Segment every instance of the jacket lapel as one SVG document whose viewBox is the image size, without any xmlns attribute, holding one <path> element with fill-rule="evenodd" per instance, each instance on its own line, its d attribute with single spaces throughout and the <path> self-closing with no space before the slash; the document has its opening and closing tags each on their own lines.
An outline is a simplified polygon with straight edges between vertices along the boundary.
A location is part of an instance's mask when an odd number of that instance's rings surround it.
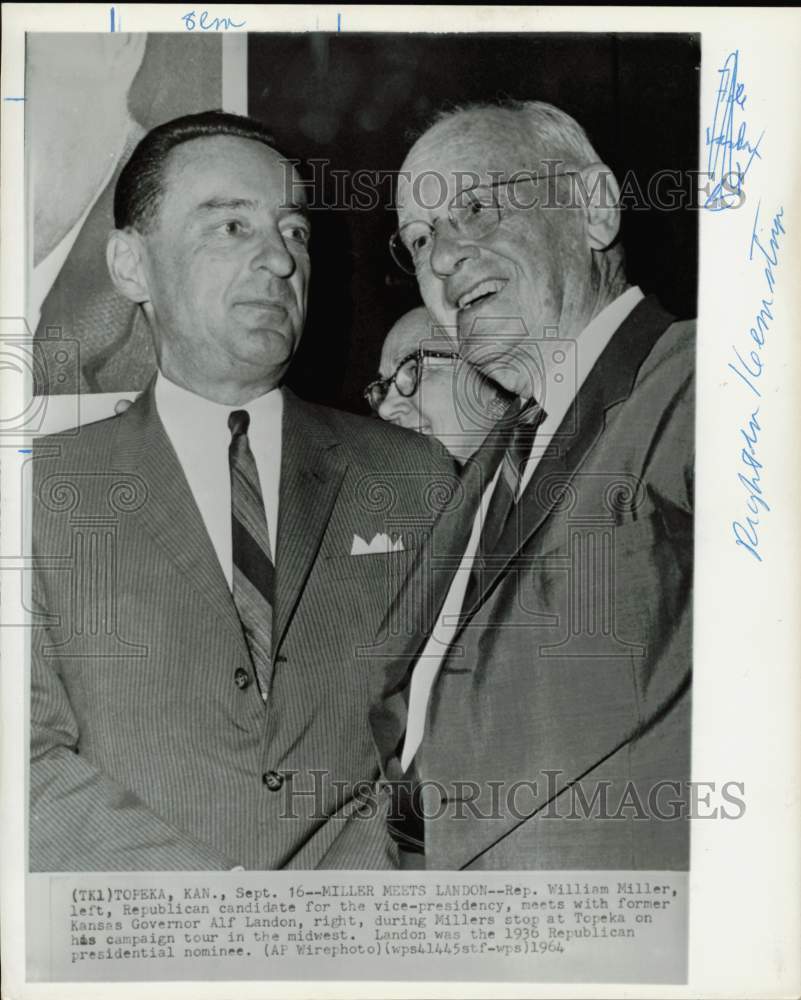
<svg viewBox="0 0 801 1000">
<path fill-rule="evenodd" d="M 567 486 L 588 458 L 604 429 L 608 413 L 631 395 L 641 367 L 656 342 L 674 319 L 652 298 L 647 298 L 638 305 L 619 328 L 587 377 L 574 402 L 573 423 L 567 418 L 562 424 L 559 451 L 541 460 L 519 504 L 518 524 L 510 523 L 499 545 L 500 552 L 517 552 L 534 539 L 558 503 L 560 490 Z M 569 748 L 570 740 L 561 751 L 559 789 L 587 776 L 628 742 L 631 734 L 609 724 L 609 717 L 601 712 L 586 712 L 577 715 L 573 705 L 572 714 L 565 708 L 565 718 L 580 718 L 582 739 L 579 744 Z M 463 842 L 451 860 L 452 867 L 464 869 L 476 864 L 484 853 L 537 813 L 555 792 L 547 784 L 526 815 L 499 825 L 489 823 L 483 831 L 473 824 L 475 836 Z M 564 689 L 566 704 L 570 709 L 572 698 L 579 698 L 588 705 L 599 704 L 609 698 L 608 679 L 601 672 L 589 671 L 586 675 L 586 687 L 580 692 L 568 685 Z M 487 579 L 480 600 L 486 600 L 507 567 L 502 567 Z M 574 432 L 566 435 L 565 428 L 575 428 Z"/>
<path fill-rule="evenodd" d="M 489 595 L 515 556 L 543 525 L 603 432 L 609 410 L 626 400 L 633 389 L 639 369 L 660 336 L 675 319 L 659 305 L 655 297 L 649 296 L 640 302 L 623 322 L 589 373 L 555 435 L 555 442 L 542 459 L 499 540 L 497 552 L 510 554 L 509 560 L 484 575 L 482 587 L 473 610 L 477 609 Z"/>
<path fill-rule="evenodd" d="M 380 652 L 374 653 L 370 671 L 374 686 L 370 720 L 385 772 L 390 779 L 402 778 L 399 761 L 401 745 L 405 731 L 409 689 L 412 672 L 425 643 L 436 622 L 469 539 L 479 501 L 502 456 L 508 440 L 508 427 L 499 424 L 489 435 L 479 450 L 467 464 L 460 479 L 461 491 L 456 491 L 452 502 L 445 507 L 434 524 L 428 538 L 418 549 L 408 574 L 385 618 L 378 634 L 382 638 Z M 413 636 L 392 628 L 392 622 L 407 621 L 411 618 L 417 623 Z"/>
<path fill-rule="evenodd" d="M 276 595 L 274 649 L 278 648 L 286 632 L 332 513 L 347 465 L 337 452 L 339 443 L 330 427 L 313 408 L 305 404 L 287 389 L 283 389 L 284 404 L 278 526 L 276 549 Z"/>
<path fill-rule="evenodd" d="M 188 583 L 204 597 L 213 611 L 244 647 L 242 628 L 222 569 L 182 469 L 157 413 L 154 392 L 155 378 L 126 413 L 115 419 L 116 432 L 112 461 L 113 467 L 121 472 L 136 473 L 146 482 L 148 493 L 146 501 L 136 513 L 140 525 L 160 550 L 184 575 Z"/>
</svg>

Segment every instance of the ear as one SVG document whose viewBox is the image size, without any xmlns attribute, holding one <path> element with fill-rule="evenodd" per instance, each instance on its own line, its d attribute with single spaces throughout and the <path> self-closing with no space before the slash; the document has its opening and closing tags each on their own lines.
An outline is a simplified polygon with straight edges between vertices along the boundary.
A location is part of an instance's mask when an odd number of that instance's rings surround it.
<svg viewBox="0 0 801 1000">
<path fill-rule="evenodd" d="M 131 301 L 140 304 L 150 299 L 143 260 L 144 249 L 139 234 L 132 230 L 122 230 L 114 229 L 109 235 L 106 251 L 106 260 L 111 279 L 118 291 Z"/>
<path fill-rule="evenodd" d="M 619 204 L 620 190 L 613 173 L 609 167 L 602 163 L 595 163 L 584 168 L 580 172 L 585 200 L 588 239 L 592 250 L 601 251 L 607 249 L 617 237 L 620 225 L 620 211 Z"/>
</svg>

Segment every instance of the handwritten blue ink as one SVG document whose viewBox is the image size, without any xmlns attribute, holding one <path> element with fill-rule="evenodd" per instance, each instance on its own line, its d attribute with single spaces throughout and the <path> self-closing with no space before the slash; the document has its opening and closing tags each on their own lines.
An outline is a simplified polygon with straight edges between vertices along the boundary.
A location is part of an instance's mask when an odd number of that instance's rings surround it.
<svg viewBox="0 0 801 1000">
<path fill-rule="evenodd" d="M 749 512 L 744 522 L 734 521 L 732 525 L 736 545 L 744 547 L 760 562 L 764 561 L 758 551 L 759 538 L 757 529 L 761 523 L 756 515 L 763 511 L 770 511 L 770 506 L 764 498 L 760 471 L 764 467 L 756 456 L 756 447 L 762 428 L 758 420 L 759 407 L 751 413 L 747 427 L 739 429 L 746 446 L 741 451 L 740 458 L 748 473 L 738 472 L 738 480 L 745 489 L 747 494 L 746 506 Z"/>
<path fill-rule="evenodd" d="M 337 32 L 341 32 L 341 13 L 337 13 Z"/>
<path fill-rule="evenodd" d="M 198 27 L 203 31 L 229 30 L 233 28 L 241 28 L 245 26 L 246 21 L 236 22 L 227 17 L 220 18 L 211 16 L 207 10 L 203 10 L 197 18 L 194 8 L 180 18 L 185 23 L 186 30 L 191 31 Z"/>
<path fill-rule="evenodd" d="M 779 242 L 778 238 L 779 234 L 787 235 L 781 221 L 784 215 L 783 206 L 778 210 L 771 223 L 770 236 L 767 249 L 763 246 L 758 234 L 759 211 L 761 206 L 761 201 L 757 206 L 749 250 L 749 260 L 753 260 L 754 250 L 757 249 L 767 263 L 764 274 L 770 292 L 772 293 L 775 283 L 775 278 L 772 270 L 778 263 Z M 773 303 L 772 297 L 769 304 Z"/>
<path fill-rule="evenodd" d="M 32 453 L 32 449 L 18 449 L 18 452 L 24 454 L 30 454 Z"/>
<path fill-rule="evenodd" d="M 6 101 L 17 101 L 22 102 L 26 101 L 24 96 L 21 97 L 4 97 L 5 102 Z"/>
<path fill-rule="evenodd" d="M 780 235 L 787 235 L 783 222 L 784 210 L 781 206 L 773 216 L 766 238 L 759 223 L 761 201 L 757 206 L 749 242 L 748 260 L 764 263 L 763 272 L 766 290 L 747 335 L 755 346 L 746 356 L 732 344 L 732 349 L 737 359 L 736 363 L 729 362 L 728 366 L 755 397 L 761 398 L 762 394 L 757 384 L 765 367 L 762 353 L 766 346 L 768 332 L 773 321 L 774 293 L 780 250 Z M 736 476 L 747 495 L 745 504 L 748 512 L 744 521 L 732 521 L 732 530 L 736 545 L 742 547 L 759 562 L 763 561 L 759 548 L 760 515 L 772 509 L 765 498 L 762 483 L 763 464 L 757 456 L 757 446 L 762 428 L 759 418 L 760 408 L 756 407 L 751 413 L 746 427 L 740 427 L 740 434 L 745 446 L 740 449 L 740 469 Z"/>
<path fill-rule="evenodd" d="M 115 9 L 113 6 L 110 10 L 110 32 L 115 32 Z"/>
<path fill-rule="evenodd" d="M 705 129 L 705 143 L 708 148 L 707 174 L 715 183 L 704 204 L 708 210 L 717 211 L 739 207 L 744 202 L 743 182 L 755 158 L 761 159 L 759 147 L 765 132 L 761 133 L 756 142 L 751 142 L 747 137 L 748 124 L 744 119 L 737 124 L 736 119 L 744 114 L 747 97 L 744 84 L 738 80 L 739 50 L 735 50 L 727 56 L 723 66 L 718 72 L 720 78 L 712 124 Z"/>
<path fill-rule="evenodd" d="M 779 235 L 787 235 L 782 221 L 785 211 L 781 206 L 772 219 L 766 248 L 761 235 L 762 231 L 759 225 L 761 202 L 757 205 L 749 247 L 749 260 L 753 261 L 755 253 L 761 255 L 758 259 L 766 262 L 763 272 L 768 294 L 762 297 L 759 309 L 755 314 L 753 324 L 749 330 L 749 335 L 757 350 L 750 350 L 747 358 L 732 344 L 732 349 L 737 359 L 737 363 L 728 362 L 728 367 L 735 373 L 754 395 L 760 398 L 762 394 L 756 384 L 756 380 L 761 376 L 764 365 L 761 356 L 758 352 L 764 348 L 768 331 L 773 318 L 774 297 L 773 293 L 776 281 L 774 269 L 779 263 Z"/>
</svg>

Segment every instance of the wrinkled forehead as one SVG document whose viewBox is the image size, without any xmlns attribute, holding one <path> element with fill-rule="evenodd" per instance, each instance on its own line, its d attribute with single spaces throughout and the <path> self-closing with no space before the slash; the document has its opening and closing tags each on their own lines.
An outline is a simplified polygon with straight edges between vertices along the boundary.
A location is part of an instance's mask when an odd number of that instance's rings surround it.
<svg viewBox="0 0 801 1000">
<path fill-rule="evenodd" d="M 458 117 L 433 127 L 416 142 L 405 159 L 399 175 L 397 191 L 397 206 L 400 222 L 440 213 L 452 198 L 461 191 L 477 185 L 494 181 L 520 170 L 531 169 L 530 164 L 536 160 L 536 153 L 527 142 L 517 123 L 501 121 L 489 116 L 463 119 Z"/>
</svg>

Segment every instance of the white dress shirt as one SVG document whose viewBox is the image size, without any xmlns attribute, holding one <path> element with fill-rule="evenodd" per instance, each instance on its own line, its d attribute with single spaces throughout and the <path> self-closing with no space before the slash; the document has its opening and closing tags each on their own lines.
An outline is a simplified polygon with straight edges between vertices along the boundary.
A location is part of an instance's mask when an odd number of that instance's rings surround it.
<svg viewBox="0 0 801 1000">
<path fill-rule="evenodd" d="M 281 459 L 283 400 L 280 390 L 275 389 L 244 405 L 222 405 L 199 396 L 175 384 L 159 372 L 155 386 L 155 399 L 157 411 L 179 460 L 230 589 L 233 576 L 230 473 L 228 454 L 231 436 L 227 421 L 231 411 L 246 410 L 250 416 L 248 439 L 258 471 L 273 555 L 276 549 Z"/>
<path fill-rule="evenodd" d="M 541 458 L 559 427 L 578 391 L 617 329 L 644 296 L 639 287 L 631 287 L 597 315 L 574 342 L 559 341 L 551 347 L 547 338 L 541 340 L 544 372 L 544 389 L 542 403 L 548 415 L 539 428 L 520 483 L 520 494 L 525 490 Z M 406 734 L 400 765 L 407 770 L 424 736 L 426 714 L 431 691 L 442 662 L 456 633 L 473 561 L 476 553 L 485 515 L 500 473 L 500 467 L 486 488 L 475 516 L 472 531 L 459 567 L 454 577 L 435 626 L 413 671 L 411 682 Z"/>
</svg>

